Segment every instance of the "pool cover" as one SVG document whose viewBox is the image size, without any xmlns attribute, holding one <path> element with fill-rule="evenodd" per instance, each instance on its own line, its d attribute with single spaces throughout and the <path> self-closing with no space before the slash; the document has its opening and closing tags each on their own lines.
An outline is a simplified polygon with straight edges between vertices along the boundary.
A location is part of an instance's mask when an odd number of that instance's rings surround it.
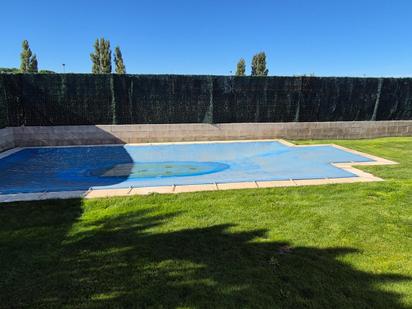
<svg viewBox="0 0 412 309">
<path fill-rule="evenodd" d="M 274 141 L 263 141 L 261 142 L 238 142 L 140 145 L 110 146 L 50 147 L 26 148 L 0 159 L 0 194 L 76 191 L 80 190 L 137 187 L 147 187 L 200 184 L 303 179 L 344 178 L 358 176 L 334 166 L 330 163 L 359 162 L 371 162 L 371 159 L 327 145 L 323 146 L 293 147 Z"/>
</svg>

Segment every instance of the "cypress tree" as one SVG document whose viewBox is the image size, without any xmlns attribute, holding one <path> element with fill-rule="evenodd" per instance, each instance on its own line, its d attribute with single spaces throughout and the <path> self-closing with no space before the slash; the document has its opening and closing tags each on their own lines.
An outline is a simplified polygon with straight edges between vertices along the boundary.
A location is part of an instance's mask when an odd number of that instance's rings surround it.
<svg viewBox="0 0 412 309">
<path fill-rule="evenodd" d="M 92 72 L 93 74 L 97 74 L 101 73 L 100 68 L 100 44 L 98 39 L 97 38 L 94 44 L 94 52 L 90 54 L 90 58 L 91 58 L 93 64 L 92 67 Z"/>
<path fill-rule="evenodd" d="M 268 74 L 268 70 L 266 67 L 266 56 L 264 52 L 261 52 L 253 56 L 252 62 L 251 73 L 252 76 L 267 76 Z"/>
<path fill-rule="evenodd" d="M 30 61 L 29 68 L 29 72 L 32 73 L 37 73 L 38 71 L 38 61 L 35 53 L 31 58 Z"/>
<path fill-rule="evenodd" d="M 101 38 L 100 41 L 100 69 L 101 73 L 110 74 L 112 71 L 111 54 L 110 45 L 110 41 L 103 38 Z"/>
<path fill-rule="evenodd" d="M 114 59 L 115 65 L 115 70 L 117 74 L 124 74 L 126 73 L 126 69 L 124 64 L 122 54 L 119 46 L 118 45 L 115 49 Z"/>
<path fill-rule="evenodd" d="M 245 61 L 242 57 L 237 64 L 236 75 L 237 76 L 245 76 L 245 72 L 246 68 Z"/>
<path fill-rule="evenodd" d="M 27 40 L 24 40 L 22 44 L 21 61 L 20 70 L 22 73 L 26 73 L 29 72 L 31 59 L 32 53 L 31 48 L 30 50 L 29 44 Z"/>
</svg>

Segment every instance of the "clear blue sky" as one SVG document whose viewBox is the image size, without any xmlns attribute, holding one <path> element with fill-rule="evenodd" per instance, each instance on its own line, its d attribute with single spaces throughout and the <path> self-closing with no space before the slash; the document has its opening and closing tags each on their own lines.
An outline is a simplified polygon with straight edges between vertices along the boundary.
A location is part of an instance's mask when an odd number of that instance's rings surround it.
<svg viewBox="0 0 412 309">
<path fill-rule="evenodd" d="M 239 58 L 244 57 L 249 71 L 251 57 L 257 52 L 266 51 L 270 75 L 283 75 L 314 74 L 318 76 L 412 76 L 412 0 L 287 0 L 150 0 L 134 1 L 118 0 L 114 1 L 96 0 L 48 0 L 21 1 L 2 1 L 1 6 L 0 31 L 0 67 L 18 67 L 22 39 L 28 39 L 32 50 L 38 55 L 40 69 L 62 70 L 61 64 L 66 63 L 67 72 L 91 72 L 90 54 L 94 40 L 102 35 L 111 41 L 112 46 L 120 45 L 128 73 L 213 74 L 228 74 L 233 71 Z"/>
</svg>

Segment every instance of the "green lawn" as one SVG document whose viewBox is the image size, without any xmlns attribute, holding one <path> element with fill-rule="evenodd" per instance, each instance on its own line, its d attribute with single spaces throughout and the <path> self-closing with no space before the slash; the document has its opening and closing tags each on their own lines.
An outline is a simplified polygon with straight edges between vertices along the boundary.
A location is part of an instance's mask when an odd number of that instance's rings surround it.
<svg viewBox="0 0 412 309">
<path fill-rule="evenodd" d="M 0 307 L 122 307 L 243 308 L 247 307 L 260 308 L 412 308 L 412 138 L 386 138 L 373 140 L 330 141 L 342 145 L 397 161 L 399 165 L 369 167 L 361 168 L 386 179 L 385 182 L 302 187 L 193 193 L 174 195 L 158 195 L 90 200 L 77 200 L 18 203 L 0 206 Z"/>
</svg>

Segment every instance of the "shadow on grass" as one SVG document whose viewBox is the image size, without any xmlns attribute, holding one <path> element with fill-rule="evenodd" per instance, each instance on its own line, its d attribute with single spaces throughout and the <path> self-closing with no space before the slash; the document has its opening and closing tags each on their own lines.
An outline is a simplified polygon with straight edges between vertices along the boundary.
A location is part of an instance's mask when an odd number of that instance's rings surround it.
<svg viewBox="0 0 412 309">
<path fill-rule="evenodd" d="M 401 308 L 400 295 L 378 288 L 384 283 L 411 280 L 407 277 L 386 274 L 376 275 L 357 270 L 339 260 L 342 255 L 358 253 L 354 248 L 333 248 L 289 247 L 287 243 L 255 241 L 265 236 L 266 230 L 233 231 L 234 226 L 229 224 L 209 226 L 204 228 L 158 231 L 162 225 L 180 214 L 176 213 L 157 215 L 152 213 L 153 208 L 146 208 L 115 217 L 89 222 L 79 220 L 82 213 L 80 200 L 54 202 L 47 206 L 36 204 L 0 208 L 0 239 L 1 243 L 0 266 L 0 307 L 38 306 L 57 307 L 64 305 L 76 307 L 171 307 L 186 306 L 198 308 L 213 307 L 259 307 L 263 308 L 286 307 L 342 307 Z"/>
</svg>

